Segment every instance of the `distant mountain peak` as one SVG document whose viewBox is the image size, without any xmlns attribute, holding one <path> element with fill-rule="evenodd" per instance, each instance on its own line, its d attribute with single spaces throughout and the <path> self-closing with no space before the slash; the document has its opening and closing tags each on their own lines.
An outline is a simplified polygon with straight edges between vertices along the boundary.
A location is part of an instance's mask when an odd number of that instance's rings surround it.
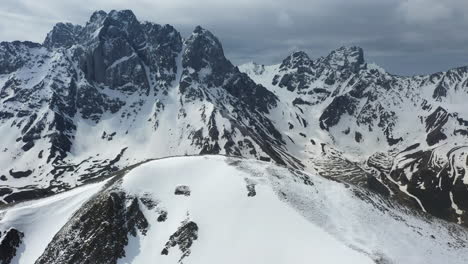
<svg viewBox="0 0 468 264">
<path fill-rule="evenodd" d="M 95 22 L 100 21 L 106 17 L 107 15 L 107 13 L 106 12 L 102 10 L 98 10 L 98 11 L 93 12 L 93 14 L 92 14 L 88 23 L 92 23 Z"/>
<path fill-rule="evenodd" d="M 199 70 L 206 67 L 211 67 L 215 71 L 224 71 L 228 69 L 228 68 L 232 68 L 232 64 L 225 58 L 223 48 L 220 42 L 217 37 L 213 35 L 210 31 L 203 28 L 201 26 L 197 26 L 189 38 L 185 42 L 186 47 L 184 56 L 183 60 L 183 64 L 196 70 Z"/>
<path fill-rule="evenodd" d="M 285 70 L 288 69 L 295 69 L 311 67 L 313 64 L 313 62 L 305 51 L 296 51 L 284 59 L 280 67 L 280 68 Z"/>
<path fill-rule="evenodd" d="M 77 40 L 77 38 L 80 33 L 83 27 L 79 25 L 75 25 L 71 23 L 57 23 L 53 28 L 47 35 L 43 43 L 44 46 L 48 48 L 56 48 L 63 47 L 68 48 L 72 46 Z"/>
<path fill-rule="evenodd" d="M 364 52 L 362 48 L 356 46 L 352 46 L 348 47 L 343 46 L 333 51 L 323 60 L 334 69 L 339 70 L 349 69 L 354 72 L 358 72 L 361 66 L 365 64 L 364 56 Z"/>
</svg>

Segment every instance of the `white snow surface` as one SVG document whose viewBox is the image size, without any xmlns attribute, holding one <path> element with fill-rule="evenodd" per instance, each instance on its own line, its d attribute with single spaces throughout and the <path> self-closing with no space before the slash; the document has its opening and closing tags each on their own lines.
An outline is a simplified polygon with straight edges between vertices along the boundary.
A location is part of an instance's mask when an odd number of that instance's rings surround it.
<svg viewBox="0 0 468 264">
<path fill-rule="evenodd" d="M 120 188 L 132 196 L 150 198 L 156 202 L 156 208 L 149 208 L 140 203 L 140 207 L 149 223 L 146 234 L 138 233 L 136 238 L 129 234 L 129 243 L 125 249 L 126 255 L 118 263 L 270 263 L 426 263 L 468 263 L 468 254 L 466 250 L 468 238 L 467 230 L 455 224 L 424 216 L 360 189 L 315 175 L 280 167 L 267 162 L 218 156 L 186 156 L 149 161 L 132 170 L 115 184 L 121 184 Z M 5 231 L 13 227 L 24 233 L 24 241 L 13 263 L 34 263 L 58 231 L 83 204 L 101 190 L 105 182 L 86 185 L 51 197 L 17 204 L 0 210 L 0 230 Z M 175 233 L 184 221 L 192 221 L 198 225 L 197 239 L 193 241 L 189 255 L 184 257 L 178 246 L 169 248 L 169 255 L 160 254 L 171 236 Z M 187 186 L 191 195 L 175 195 L 175 189 L 179 186 Z M 162 210 L 167 212 L 167 219 L 162 222 L 156 221 Z M 254 185 L 256 194 L 248 197 L 248 186 Z"/>
<path fill-rule="evenodd" d="M 45 198 L 37 200 L 19 203 L 11 207 L 0 209 L 0 231 L 4 232 L 11 228 L 15 228 L 24 233 L 23 242 L 18 249 L 16 257 L 12 260 L 11 264 L 33 264 L 46 248 L 49 242 L 51 242 L 54 236 L 78 209 L 91 197 L 100 190 L 106 181 L 98 183 L 91 184 L 76 188 L 72 190 Z"/>
<path fill-rule="evenodd" d="M 193 242 L 190 255 L 183 259 L 184 263 L 223 263 L 318 263 L 373 263 L 377 261 L 390 261 L 385 263 L 441 263 L 450 258 L 450 263 L 468 263 L 466 249 L 448 246 L 457 244 L 457 239 L 467 239 L 467 233 L 461 227 L 438 220 L 426 219 L 411 214 L 397 206 L 392 206 L 371 193 L 366 203 L 355 195 L 354 188 L 313 175 L 296 172 L 264 162 L 249 160 L 241 160 L 219 156 L 200 156 L 171 158 L 149 162 L 131 171 L 123 180 L 123 188 L 132 195 L 149 195 L 158 202 L 158 207 L 168 211 L 168 219 L 164 222 L 156 222 L 157 210 L 143 210 L 150 223 L 148 234 L 130 238 L 130 244 L 126 247 L 127 256 L 119 263 L 176 263 L 182 255 L 177 247 L 171 248 L 168 256 L 160 254 L 170 236 L 188 219 L 199 226 L 198 239 Z M 173 190 L 181 185 L 189 186 L 191 196 L 175 195 Z M 255 183 L 256 195 L 248 198 L 247 183 Z M 298 175 L 310 180 L 312 184 L 307 185 Z M 462 230 L 458 234 L 453 230 Z"/>
</svg>

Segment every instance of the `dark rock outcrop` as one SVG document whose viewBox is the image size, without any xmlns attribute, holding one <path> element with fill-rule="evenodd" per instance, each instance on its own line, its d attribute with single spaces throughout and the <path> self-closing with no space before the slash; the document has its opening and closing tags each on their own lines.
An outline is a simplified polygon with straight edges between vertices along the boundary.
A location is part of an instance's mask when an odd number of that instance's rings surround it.
<svg viewBox="0 0 468 264">
<path fill-rule="evenodd" d="M 190 188 L 189 187 L 189 186 L 184 185 L 180 185 L 175 188 L 175 192 L 174 193 L 175 195 L 179 195 L 190 196 L 191 192 Z"/>
<path fill-rule="evenodd" d="M 0 238 L 2 238 L 0 242 L 0 263 L 5 264 L 10 264 L 12 260 L 17 254 L 17 250 L 20 245 L 21 245 L 24 234 L 16 229 L 15 228 L 11 228 L 3 234 L 0 233 Z"/>
<path fill-rule="evenodd" d="M 162 255 L 168 255 L 170 249 L 177 246 L 182 253 L 182 255 L 179 260 L 179 264 L 185 258 L 191 254 L 191 247 L 194 241 L 198 239 L 198 225 L 194 222 L 187 219 L 182 224 L 175 233 L 171 235 L 164 248 L 161 252 Z"/>
<path fill-rule="evenodd" d="M 141 210 L 139 199 L 128 195 L 119 189 L 118 184 L 104 191 L 89 201 L 78 211 L 73 216 L 61 230 L 56 234 L 43 253 L 36 262 L 37 264 L 46 263 L 103 263 L 116 264 L 118 259 L 125 256 L 124 248 L 128 243 L 128 235 L 136 236 L 138 231 L 145 235 L 149 225 L 147 220 Z"/>
</svg>

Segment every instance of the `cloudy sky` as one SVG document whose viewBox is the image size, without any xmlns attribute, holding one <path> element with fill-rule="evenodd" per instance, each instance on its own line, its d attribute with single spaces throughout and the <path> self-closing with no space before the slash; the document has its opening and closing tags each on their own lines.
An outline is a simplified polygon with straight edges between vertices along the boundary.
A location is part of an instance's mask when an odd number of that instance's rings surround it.
<svg viewBox="0 0 468 264">
<path fill-rule="evenodd" d="M 132 9 L 139 19 L 164 24 L 172 24 L 186 37 L 197 24 L 210 30 L 220 39 L 223 44 L 227 57 L 237 64 L 252 61 L 268 64 L 279 62 L 293 50 L 305 50 L 313 58 L 323 56 L 335 48 L 345 45 L 356 45 L 364 48 L 367 62 L 375 62 L 393 73 L 405 75 L 430 73 L 468 64 L 468 0 L 235 0 L 231 1 L 221 0 L 43 0 L 2 0 L 0 11 L 0 41 L 27 40 L 41 42 L 54 23 L 63 21 L 84 25 L 94 10 Z"/>
</svg>

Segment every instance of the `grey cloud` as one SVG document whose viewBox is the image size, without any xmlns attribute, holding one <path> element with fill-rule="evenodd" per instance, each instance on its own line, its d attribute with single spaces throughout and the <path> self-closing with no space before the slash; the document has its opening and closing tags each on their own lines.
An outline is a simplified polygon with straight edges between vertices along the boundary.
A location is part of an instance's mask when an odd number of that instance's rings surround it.
<svg viewBox="0 0 468 264">
<path fill-rule="evenodd" d="M 468 65 L 468 35 L 465 30 L 468 26 L 468 1 L 464 0 L 290 0 L 240 0 L 232 1 L 206 0 L 193 1 L 179 0 L 103 0 L 99 1 L 83 0 L 71 0 L 67 1 L 55 0 L 3 0 L 0 16 L 0 39 L 9 41 L 17 39 L 41 42 L 55 22 L 63 21 L 84 24 L 94 10 L 132 9 L 140 20 L 147 20 L 162 24 L 172 24 L 186 36 L 199 24 L 207 28 L 220 38 L 228 57 L 236 64 L 252 61 L 268 64 L 279 62 L 293 50 L 306 50 L 311 57 L 324 56 L 331 50 L 344 45 L 357 45 L 364 48 L 367 60 L 378 63 L 392 73 L 408 75 L 435 72 L 462 65 Z"/>
</svg>

